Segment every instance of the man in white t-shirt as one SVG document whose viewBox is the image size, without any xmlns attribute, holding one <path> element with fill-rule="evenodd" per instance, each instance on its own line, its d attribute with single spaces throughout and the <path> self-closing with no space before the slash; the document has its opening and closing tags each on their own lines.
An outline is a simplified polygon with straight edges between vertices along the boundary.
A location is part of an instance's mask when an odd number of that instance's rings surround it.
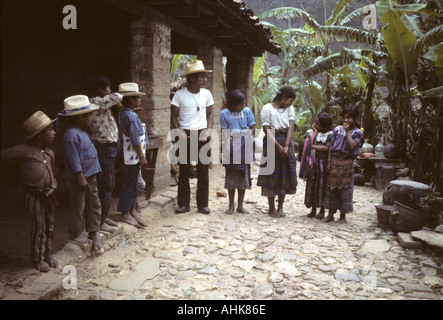
<svg viewBox="0 0 443 320">
<path fill-rule="evenodd" d="M 184 213 L 190 211 L 190 189 L 189 180 L 192 168 L 191 161 L 195 161 L 197 165 L 197 191 L 196 196 L 198 211 L 205 214 L 210 214 L 210 209 L 208 208 L 209 186 L 209 165 L 206 161 L 202 162 L 199 156 L 201 148 L 210 142 L 210 130 L 212 127 L 212 115 L 214 102 L 213 97 L 210 91 L 204 88 L 207 82 L 207 73 L 213 70 L 205 70 L 202 61 L 197 60 L 188 63 L 186 73 L 181 76 L 186 77 L 188 85 L 176 92 L 171 102 L 171 121 L 173 129 L 181 129 L 179 138 L 187 140 L 187 158 L 185 162 L 180 162 L 178 189 L 178 208 L 174 211 L 177 213 Z M 198 145 L 198 150 L 191 150 L 191 145 Z M 198 139 L 198 143 L 191 143 L 191 139 Z"/>
</svg>

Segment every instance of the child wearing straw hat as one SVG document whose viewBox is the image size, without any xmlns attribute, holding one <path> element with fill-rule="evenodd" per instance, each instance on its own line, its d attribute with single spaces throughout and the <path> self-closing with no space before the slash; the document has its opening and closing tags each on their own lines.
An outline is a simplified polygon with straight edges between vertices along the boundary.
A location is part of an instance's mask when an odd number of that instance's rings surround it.
<svg viewBox="0 0 443 320">
<path fill-rule="evenodd" d="M 89 98 L 84 95 L 76 95 L 64 99 L 64 110 L 57 115 L 69 120 L 70 124 L 63 137 L 66 180 L 70 192 L 69 197 L 70 216 L 68 227 L 69 238 L 76 242 L 84 244 L 90 243 L 91 238 L 94 251 L 101 250 L 101 242 L 99 236 L 101 216 L 101 204 L 98 196 L 97 181 L 96 176 L 101 170 L 96 151 L 91 139 L 87 132 L 90 128 L 92 119 L 92 112 L 100 107 L 89 102 Z M 86 230 L 88 233 L 89 239 L 82 232 L 82 215 L 84 211 L 86 214 Z"/>
<path fill-rule="evenodd" d="M 119 128 L 119 136 L 120 142 L 118 151 L 121 155 L 122 181 L 119 200 L 117 208 L 122 214 L 121 221 L 139 228 L 148 226 L 137 209 L 137 188 L 141 165 L 144 167 L 148 164 L 145 155 L 146 150 L 147 136 L 144 127 L 137 114 L 134 110 L 141 107 L 141 97 L 146 94 L 139 91 L 138 83 L 128 82 L 119 85 L 119 93 L 123 95 L 122 104 L 124 107 L 119 113 L 117 117 L 117 121 Z"/>
<path fill-rule="evenodd" d="M 41 272 L 46 272 L 50 270 L 50 267 L 56 268 L 58 263 L 52 256 L 54 229 L 54 217 L 56 202 L 54 191 L 57 187 L 57 182 L 54 175 L 55 154 L 48 146 L 53 143 L 55 136 L 55 132 L 53 126 L 53 121 L 45 114 L 41 111 L 37 111 L 26 120 L 23 125 L 25 136 L 24 142 L 11 148 L 7 149 L 1 151 L 1 161 L 17 161 L 20 167 L 21 181 L 25 196 L 25 206 L 31 218 L 31 256 L 34 267 Z"/>
</svg>

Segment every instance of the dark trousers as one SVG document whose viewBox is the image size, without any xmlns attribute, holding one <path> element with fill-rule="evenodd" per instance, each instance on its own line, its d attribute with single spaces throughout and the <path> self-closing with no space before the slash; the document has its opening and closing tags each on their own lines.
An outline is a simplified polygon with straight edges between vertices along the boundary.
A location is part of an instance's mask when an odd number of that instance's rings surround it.
<svg viewBox="0 0 443 320">
<path fill-rule="evenodd" d="M 94 142 L 97 151 L 99 163 L 102 170 L 101 172 L 97 174 L 97 181 L 98 195 L 100 200 L 101 206 L 101 224 L 103 224 L 105 220 L 108 216 L 111 204 L 112 196 L 112 192 L 115 184 L 114 179 L 114 170 L 117 152 L 117 147 L 116 143 L 100 143 L 96 141 Z"/>
<path fill-rule="evenodd" d="M 137 196 L 137 187 L 140 169 L 140 163 L 133 165 L 125 165 L 122 159 L 121 163 L 122 175 L 122 182 L 121 186 L 119 202 L 118 201 L 117 211 L 126 212 L 136 208 Z"/>
<path fill-rule="evenodd" d="M 190 140 L 188 137 L 187 146 L 187 156 L 188 158 L 186 163 L 180 163 L 179 166 L 178 198 L 178 206 L 190 206 L 190 187 L 189 180 L 192 168 L 191 161 L 191 152 L 194 161 L 195 155 L 195 150 L 190 150 Z M 209 164 L 205 164 L 201 163 L 200 158 L 196 156 L 197 178 L 197 187 L 196 200 L 198 208 L 204 207 L 208 207 L 209 187 Z M 210 141 L 198 141 L 198 155 L 202 147 L 206 145 Z M 189 136 L 191 132 L 185 130 L 186 134 Z M 199 136 L 202 130 L 198 130 L 198 134 Z M 210 151 L 208 155 L 210 157 Z"/>
</svg>

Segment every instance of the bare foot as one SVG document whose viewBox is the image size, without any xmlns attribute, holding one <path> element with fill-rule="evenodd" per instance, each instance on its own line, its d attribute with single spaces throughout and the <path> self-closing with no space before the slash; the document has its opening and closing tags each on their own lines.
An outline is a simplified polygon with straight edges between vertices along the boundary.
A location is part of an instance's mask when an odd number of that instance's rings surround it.
<svg viewBox="0 0 443 320">
<path fill-rule="evenodd" d="M 100 236 L 99 232 L 90 232 L 89 236 L 92 240 L 92 246 L 93 250 L 98 251 L 102 248 L 101 239 L 100 241 Z"/>
<path fill-rule="evenodd" d="M 55 259 L 51 254 L 47 254 L 49 255 L 46 255 L 45 260 L 50 267 L 56 268 L 58 266 L 58 262 Z"/>
<path fill-rule="evenodd" d="M 286 217 L 286 215 L 283 210 L 284 209 L 279 209 L 278 208 L 277 213 L 279 216 L 280 217 Z"/>
<path fill-rule="evenodd" d="M 123 213 L 121 217 L 121 221 L 125 223 L 129 224 L 138 228 L 139 228 L 143 227 L 138 223 L 136 219 L 132 217 L 133 216 L 128 213 L 130 212 L 125 212 L 127 213 Z"/>
<path fill-rule="evenodd" d="M 245 207 L 238 207 L 237 210 L 237 212 L 244 214 L 249 214 L 249 212 L 245 209 L 243 208 Z"/>
<path fill-rule="evenodd" d="M 134 210 L 130 212 L 131 216 L 136 220 L 138 224 L 144 227 L 146 227 L 148 226 L 146 222 L 143 219 L 140 213 L 139 213 L 135 210 Z"/>
<path fill-rule="evenodd" d="M 34 262 L 34 267 L 41 272 L 48 272 L 50 269 L 50 265 L 49 267 L 48 263 L 43 260 L 40 261 L 35 263 Z"/>
<path fill-rule="evenodd" d="M 91 242 L 90 239 L 87 238 L 84 234 L 80 233 L 76 238 L 72 239 L 72 240 L 81 244 L 87 244 Z"/>
<path fill-rule="evenodd" d="M 234 212 L 234 207 L 230 207 L 225 211 L 225 215 L 226 214 L 232 215 Z"/>
<path fill-rule="evenodd" d="M 280 218 L 280 215 L 276 212 L 278 211 L 273 210 L 269 212 L 269 215 L 272 217 L 276 218 Z"/>
<path fill-rule="evenodd" d="M 104 222 L 109 225 L 113 227 L 118 227 L 119 225 L 114 221 L 108 218 L 107 219 L 106 217 Z"/>
<path fill-rule="evenodd" d="M 112 233 L 116 231 L 117 229 L 116 227 L 112 227 L 105 222 L 106 223 L 104 223 L 100 226 L 100 230 L 103 231 L 109 232 Z"/>
<path fill-rule="evenodd" d="M 321 220 L 324 222 L 329 222 L 334 221 L 334 216 L 330 214 L 325 218 Z"/>
</svg>

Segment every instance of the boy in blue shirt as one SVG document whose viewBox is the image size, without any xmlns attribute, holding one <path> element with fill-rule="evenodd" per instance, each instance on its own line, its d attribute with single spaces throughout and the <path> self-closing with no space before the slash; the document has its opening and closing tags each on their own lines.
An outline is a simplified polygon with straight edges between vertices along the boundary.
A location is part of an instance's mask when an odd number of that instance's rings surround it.
<svg viewBox="0 0 443 320">
<path fill-rule="evenodd" d="M 97 155 L 97 152 L 87 131 L 91 128 L 92 112 L 98 109 L 98 106 L 90 103 L 88 97 L 84 95 L 75 95 L 64 100 L 65 110 L 58 114 L 69 119 L 70 125 L 67 129 L 63 137 L 66 180 L 70 192 L 69 197 L 70 216 L 68 226 L 69 239 L 79 243 L 86 244 L 91 241 L 82 232 L 82 215 L 84 210 L 86 214 L 86 229 L 93 244 L 93 249 L 97 251 L 101 249 L 101 243 L 99 235 L 101 216 L 101 206 L 98 193 L 96 176 L 101 170 Z"/>
<path fill-rule="evenodd" d="M 127 82 L 119 85 L 119 91 L 123 96 L 122 103 L 124 107 L 120 112 L 117 118 L 117 122 L 119 127 L 120 150 L 118 151 L 121 155 L 122 182 L 117 211 L 122 212 L 121 221 L 139 228 L 143 227 L 147 227 L 147 224 L 143 219 L 140 213 L 137 212 L 137 186 L 141 166 L 146 167 L 148 163 L 145 154 L 145 147 L 148 140 L 144 127 L 134 109 L 139 108 L 141 104 L 141 97 L 146 94 L 139 91 L 138 83 Z"/>
</svg>

